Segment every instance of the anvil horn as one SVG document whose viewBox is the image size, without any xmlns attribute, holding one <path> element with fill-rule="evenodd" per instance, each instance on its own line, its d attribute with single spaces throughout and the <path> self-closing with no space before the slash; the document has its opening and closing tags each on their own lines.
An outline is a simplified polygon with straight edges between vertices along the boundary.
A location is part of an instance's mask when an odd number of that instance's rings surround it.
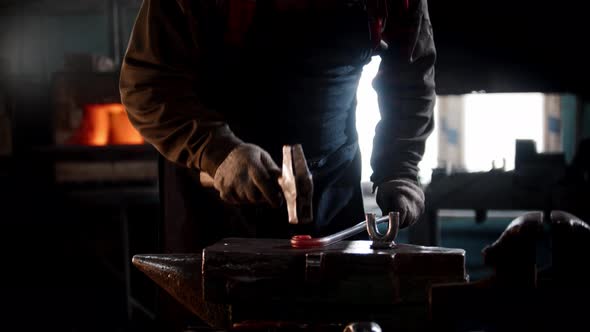
<svg viewBox="0 0 590 332">
<path fill-rule="evenodd" d="M 227 306 L 208 303 L 204 302 L 203 297 L 201 277 L 202 254 L 162 254 L 160 255 L 135 255 L 132 260 L 133 264 L 140 270 L 171 295 L 175 299 L 208 324 L 214 327 L 227 327 L 229 323 L 229 311 Z"/>
</svg>

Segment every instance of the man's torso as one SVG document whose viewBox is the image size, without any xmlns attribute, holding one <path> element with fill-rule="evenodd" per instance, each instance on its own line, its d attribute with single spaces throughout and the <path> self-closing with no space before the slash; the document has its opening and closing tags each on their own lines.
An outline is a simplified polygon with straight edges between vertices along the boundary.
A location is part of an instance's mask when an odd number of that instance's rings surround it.
<svg viewBox="0 0 590 332">
<path fill-rule="evenodd" d="M 223 6 L 217 6 L 218 27 L 222 27 L 223 32 L 208 38 L 211 46 L 207 45 L 206 68 L 212 104 L 226 115 L 231 128 L 239 137 L 267 148 L 273 154 L 278 153 L 283 144 L 303 144 L 307 156 L 319 158 L 335 151 L 342 146 L 356 142 L 355 117 L 356 93 L 363 66 L 369 61 L 373 51 L 367 10 L 358 1 L 309 1 L 307 6 L 303 5 L 306 1 L 281 0 L 269 1 L 225 0 Z M 205 28 L 204 31 L 220 31 Z"/>
</svg>

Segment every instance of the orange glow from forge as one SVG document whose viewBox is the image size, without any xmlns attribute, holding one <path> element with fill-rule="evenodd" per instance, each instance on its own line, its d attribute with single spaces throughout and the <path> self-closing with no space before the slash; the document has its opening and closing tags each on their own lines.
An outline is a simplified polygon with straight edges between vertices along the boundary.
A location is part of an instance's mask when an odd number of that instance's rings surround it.
<svg viewBox="0 0 590 332">
<path fill-rule="evenodd" d="M 70 144 L 96 146 L 117 145 L 134 145 L 143 144 L 144 140 L 136 129 L 132 125 L 129 121 L 123 105 L 114 103 L 116 104 L 89 104 L 84 106 L 82 120 L 78 129 L 66 143 Z"/>
</svg>

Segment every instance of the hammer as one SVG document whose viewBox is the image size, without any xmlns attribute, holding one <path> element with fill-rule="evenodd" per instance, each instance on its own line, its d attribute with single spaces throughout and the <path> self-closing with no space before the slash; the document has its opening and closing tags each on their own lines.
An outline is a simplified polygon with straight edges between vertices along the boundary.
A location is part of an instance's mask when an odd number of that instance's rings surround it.
<svg viewBox="0 0 590 332">
<path fill-rule="evenodd" d="M 312 176 L 308 168 L 301 144 L 287 145 L 283 146 L 283 151 L 282 174 L 277 180 L 281 188 L 286 202 L 290 224 L 310 224 L 313 220 L 312 202 L 313 194 L 313 185 Z M 208 188 L 214 188 L 213 179 L 206 173 L 201 171 L 200 176 L 201 185 Z"/>
</svg>

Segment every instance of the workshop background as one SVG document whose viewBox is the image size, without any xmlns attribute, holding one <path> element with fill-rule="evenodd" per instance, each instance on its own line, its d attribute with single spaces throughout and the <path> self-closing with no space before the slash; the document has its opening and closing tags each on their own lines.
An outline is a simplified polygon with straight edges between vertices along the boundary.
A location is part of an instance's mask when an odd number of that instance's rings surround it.
<svg viewBox="0 0 590 332">
<path fill-rule="evenodd" d="M 0 223 L 2 266 L 0 280 L 0 330 L 121 331 L 148 331 L 155 314 L 156 286 L 130 265 L 133 254 L 157 252 L 159 217 L 158 202 L 157 153 L 131 128 L 121 107 L 118 92 L 118 69 L 141 0 L 0 0 Z M 480 250 L 497 239 L 510 221 L 525 211 L 563 209 L 589 221 L 588 187 L 590 120 L 589 52 L 585 46 L 588 31 L 583 2 L 492 1 L 430 0 L 429 5 L 438 53 L 436 129 L 429 140 L 421 176 L 426 187 L 428 210 L 422 223 L 400 234 L 401 242 L 462 248 L 467 250 L 467 270 L 474 281 L 491 273 L 483 265 Z M 379 118 L 375 95 L 370 83 L 380 61 L 377 57 L 367 66 L 359 90 L 358 125 L 365 164 L 363 179 L 368 181 L 372 131 Z M 367 211 L 377 211 L 368 182 L 364 183 Z"/>
</svg>

